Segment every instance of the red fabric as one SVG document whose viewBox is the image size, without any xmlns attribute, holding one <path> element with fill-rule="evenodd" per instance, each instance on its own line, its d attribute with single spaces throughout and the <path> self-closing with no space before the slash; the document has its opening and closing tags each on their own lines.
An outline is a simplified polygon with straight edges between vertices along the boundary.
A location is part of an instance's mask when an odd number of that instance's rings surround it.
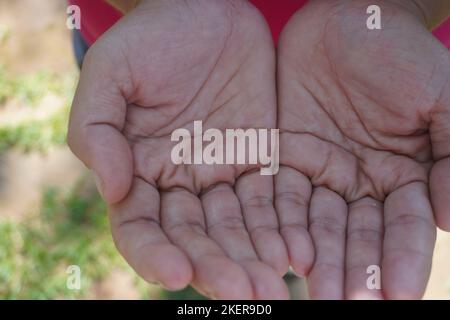
<svg viewBox="0 0 450 320">
<path fill-rule="evenodd" d="M 70 4 L 75 4 L 79 6 L 81 10 L 81 32 L 85 40 L 90 44 L 94 43 L 96 39 L 114 24 L 123 15 L 105 2 L 105 0 L 69 0 Z M 274 41 L 276 42 L 279 34 L 285 24 L 293 13 L 305 4 L 308 0 L 250 0 L 254 5 L 259 8 L 266 18 L 273 34 Z M 450 50 L 450 18 L 438 28 L 434 33 Z"/>
<path fill-rule="evenodd" d="M 262 13 L 265 17 L 270 27 L 275 43 L 278 41 L 278 37 L 284 26 L 292 15 L 304 5 L 308 1 L 306 0 L 264 0 L 250 0 Z"/>
<path fill-rule="evenodd" d="M 79 6 L 81 10 L 81 32 L 85 40 L 90 44 L 94 43 L 96 39 L 113 25 L 123 15 L 103 0 L 69 0 L 69 4 L 74 4 Z M 297 10 L 302 7 L 307 0 L 284 0 L 280 1 L 268 0 L 251 0 L 254 5 L 260 9 L 266 18 L 271 28 L 275 41 L 279 33 L 292 14 Z"/>
<path fill-rule="evenodd" d="M 449 49 L 450 49 L 450 17 L 433 32 L 436 37 Z"/>
<path fill-rule="evenodd" d="M 93 44 L 97 38 L 101 36 L 106 31 L 118 20 L 122 17 L 122 14 L 103 0 L 69 0 L 69 4 L 74 4 L 80 6 L 81 18 L 81 33 L 86 41 L 89 45 Z"/>
</svg>

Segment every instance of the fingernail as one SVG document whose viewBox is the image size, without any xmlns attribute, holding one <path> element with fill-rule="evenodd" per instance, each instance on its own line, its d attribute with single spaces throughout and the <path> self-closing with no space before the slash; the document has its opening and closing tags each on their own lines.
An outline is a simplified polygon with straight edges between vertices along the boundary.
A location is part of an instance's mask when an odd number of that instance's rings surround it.
<svg viewBox="0 0 450 320">
<path fill-rule="evenodd" d="M 98 174 L 93 171 L 92 170 L 94 177 L 96 186 L 101 197 L 103 198 L 103 182 Z"/>
</svg>

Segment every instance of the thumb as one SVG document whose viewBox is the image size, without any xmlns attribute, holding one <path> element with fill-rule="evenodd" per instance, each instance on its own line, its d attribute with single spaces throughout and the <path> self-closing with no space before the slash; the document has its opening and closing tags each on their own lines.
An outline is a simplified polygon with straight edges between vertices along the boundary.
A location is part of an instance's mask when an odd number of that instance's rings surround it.
<svg viewBox="0 0 450 320">
<path fill-rule="evenodd" d="M 133 172 L 132 155 L 129 145 L 122 132 L 126 116 L 126 102 L 119 85 L 112 75 L 118 68 L 106 56 L 99 53 L 93 46 L 86 56 L 71 111 L 67 141 L 74 154 L 89 168 L 94 172 L 99 192 L 107 203 L 111 204 L 121 201 L 127 194 L 131 186 Z"/>
<path fill-rule="evenodd" d="M 435 110 L 431 115 L 430 135 L 432 144 L 433 156 L 435 163 L 431 169 L 430 178 L 430 195 L 437 226 L 443 230 L 450 231 L 450 83 L 449 72 L 446 71 L 447 79 L 440 97 L 437 102 Z M 450 60 L 447 54 L 447 67 L 445 70 L 450 70 Z"/>
</svg>

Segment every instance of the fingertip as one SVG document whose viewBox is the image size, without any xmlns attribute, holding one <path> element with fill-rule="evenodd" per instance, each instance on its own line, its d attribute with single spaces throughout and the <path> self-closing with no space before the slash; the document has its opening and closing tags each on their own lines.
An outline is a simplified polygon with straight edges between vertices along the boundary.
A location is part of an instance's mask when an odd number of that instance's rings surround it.
<svg viewBox="0 0 450 320">
<path fill-rule="evenodd" d="M 252 288 L 247 276 L 246 276 L 244 272 L 238 272 L 236 268 L 235 270 L 230 269 L 218 283 L 217 290 L 215 293 L 212 293 L 213 297 L 214 297 L 220 300 L 253 300 L 254 296 Z M 232 282 L 228 280 L 235 278 Z M 240 278 L 242 280 L 235 280 Z"/>
<path fill-rule="evenodd" d="M 419 295 L 409 293 L 405 292 L 395 292 L 393 293 L 385 294 L 387 300 L 420 300 L 422 296 L 421 294 Z"/>
<path fill-rule="evenodd" d="M 288 272 L 289 268 L 289 261 L 288 254 L 285 249 L 284 252 L 273 256 L 273 258 L 269 261 L 262 260 L 266 263 L 276 271 L 279 276 L 283 276 Z"/>
<path fill-rule="evenodd" d="M 116 204 L 123 200 L 126 196 L 131 188 L 132 180 L 132 176 L 125 175 L 119 175 L 112 178 L 106 177 L 102 180 L 99 175 L 96 174 L 97 178 L 96 178 L 99 182 L 96 181 L 97 188 L 100 194 L 104 201 L 111 205 Z"/>
<path fill-rule="evenodd" d="M 435 163 L 430 172 L 430 196 L 435 218 L 436 225 L 441 229 L 445 231 L 450 231 L 450 158 L 445 158 Z"/>
<path fill-rule="evenodd" d="M 254 298 L 251 282 L 245 271 L 237 264 L 224 256 L 217 256 L 213 257 L 204 257 L 209 261 L 199 262 L 195 271 L 195 279 L 196 285 L 202 288 L 208 295 L 220 300 L 249 300 Z"/>
<path fill-rule="evenodd" d="M 383 300 L 383 297 L 380 292 L 376 291 L 374 292 L 370 292 L 366 290 L 359 290 L 361 291 L 356 291 L 351 293 L 346 296 L 346 300 Z"/>
<path fill-rule="evenodd" d="M 408 254 L 398 254 L 390 254 L 383 258 L 382 266 L 383 274 L 381 278 L 382 288 L 385 298 L 389 300 L 417 300 L 422 298 L 425 292 L 431 267 L 431 258 L 422 256 L 414 258 L 408 258 Z"/>
<path fill-rule="evenodd" d="M 276 271 L 280 276 L 284 276 L 287 272 L 289 268 L 289 257 L 287 249 L 284 241 L 281 235 L 277 232 L 268 232 L 263 235 L 255 242 L 256 250 L 260 259 Z"/>
<path fill-rule="evenodd" d="M 123 200 L 130 190 L 133 179 L 133 159 L 131 151 L 127 142 L 121 134 L 108 126 L 100 127 L 91 130 L 92 136 L 97 137 L 90 145 L 90 159 L 89 164 L 93 171 L 97 177 L 97 182 L 99 191 L 103 199 L 109 204 L 115 204 Z"/>
<path fill-rule="evenodd" d="M 171 245 L 167 249 L 166 253 L 167 257 L 172 257 L 172 263 L 166 266 L 165 270 L 161 274 L 160 281 L 163 286 L 167 289 L 173 291 L 184 289 L 186 287 L 190 284 L 193 278 L 193 269 L 191 264 L 187 257 L 177 248 Z"/>
<path fill-rule="evenodd" d="M 440 218 L 442 219 L 437 218 L 436 221 L 437 226 L 443 231 L 448 232 L 450 232 L 450 220 L 447 218 Z"/>
<path fill-rule="evenodd" d="M 193 286 L 205 295 L 214 299 L 225 300 L 247 300 L 252 299 L 253 295 L 250 281 L 244 270 L 238 265 L 225 256 L 217 255 L 205 255 L 198 258 L 194 263 L 194 273 Z"/>
<path fill-rule="evenodd" d="M 435 212 L 435 217 L 434 215 L 436 226 L 443 231 L 448 232 L 450 232 L 450 209 L 448 210 Z M 434 204 L 433 207 L 434 209 Z"/>
<path fill-rule="evenodd" d="M 388 289 L 384 291 L 384 296 L 386 300 L 419 300 L 423 297 L 424 291 L 410 290 L 405 290 L 393 287 Z"/>
<path fill-rule="evenodd" d="M 436 229 L 427 186 L 423 183 L 413 182 L 402 187 L 389 194 L 384 203 L 384 222 L 385 226 L 383 244 L 383 250 L 381 266 L 382 273 L 381 280 L 383 291 L 388 299 L 419 299 L 424 294 L 432 268 L 432 259 L 436 235 Z"/>
<path fill-rule="evenodd" d="M 186 287 L 191 283 L 193 276 L 193 272 L 191 264 L 183 252 L 171 244 L 164 244 L 147 253 L 148 254 L 147 258 L 137 267 L 141 267 L 136 270 L 148 283 L 156 282 L 161 284 L 165 288 L 173 291 L 182 289 Z"/>
<path fill-rule="evenodd" d="M 308 276 L 312 268 L 313 263 L 312 261 L 307 263 L 303 262 L 305 261 L 302 261 L 298 262 L 293 262 L 291 265 L 292 270 L 295 275 L 300 278 L 303 278 Z"/>
<path fill-rule="evenodd" d="M 283 231 L 283 236 L 285 239 L 287 245 L 290 264 L 295 274 L 300 277 L 304 277 L 308 275 L 313 265 L 314 261 L 314 249 L 312 240 L 307 230 L 302 227 L 285 227 Z"/>
<path fill-rule="evenodd" d="M 282 277 L 277 274 L 272 268 L 265 264 L 257 260 L 243 262 L 242 264 L 245 269 L 251 280 L 254 292 L 254 298 L 258 300 L 285 300 L 289 299 L 289 291 L 285 282 Z"/>
</svg>

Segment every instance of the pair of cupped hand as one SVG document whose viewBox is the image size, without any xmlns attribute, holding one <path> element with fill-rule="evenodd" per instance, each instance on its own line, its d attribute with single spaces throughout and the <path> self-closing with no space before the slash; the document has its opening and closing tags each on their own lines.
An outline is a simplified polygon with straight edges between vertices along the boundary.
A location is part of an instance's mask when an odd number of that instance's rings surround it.
<svg viewBox="0 0 450 320">
<path fill-rule="evenodd" d="M 290 265 L 298 275 L 307 276 L 311 298 L 419 298 L 423 295 L 430 272 L 437 225 L 450 230 L 450 54 L 427 30 L 418 7 L 388 1 L 382 2 L 383 30 L 368 30 L 366 25 L 368 1 L 311 1 L 291 18 L 275 47 L 263 16 L 247 0 L 145 1 L 106 33 L 89 51 L 85 59 L 71 114 L 68 142 L 73 151 L 96 175 L 100 192 L 108 204 L 112 234 L 119 251 L 142 278 L 174 290 L 190 285 L 211 298 L 238 299 L 288 298 L 288 290 L 282 278 Z M 280 170 L 276 176 L 263 176 L 250 165 L 174 165 L 170 160 L 172 130 L 192 124 L 194 120 L 202 120 L 205 128 L 280 128 Z M 367 288 L 367 268 L 372 265 L 381 267 L 381 290 Z"/>
</svg>

